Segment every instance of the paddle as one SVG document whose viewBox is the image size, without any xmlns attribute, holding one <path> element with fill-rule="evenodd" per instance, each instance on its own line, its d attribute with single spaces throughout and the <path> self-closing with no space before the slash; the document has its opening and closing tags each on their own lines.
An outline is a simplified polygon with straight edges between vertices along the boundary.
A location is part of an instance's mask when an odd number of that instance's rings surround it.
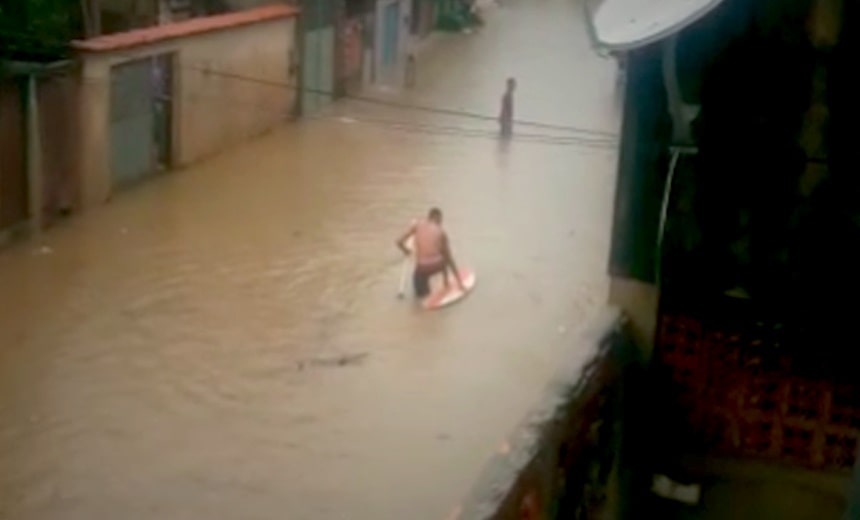
<svg viewBox="0 0 860 520">
<path fill-rule="evenodd" d="M 408 275 L 411 262 L 411 256 L 406 256 L 403 261 L 399 283 L 398 298 L 404 298 L 406 289 L 406 283 Z"/>
<path fill-rule="evenodd" d="M 411 267 L 412 255 L 406 255 L 403 261 L 402 266 L 398 289 L 398 298 L 404 298 L 405 296 L 407 278 Z M 407 249 L 414 252 L 414 240 L 410 237 L 406 244 Z"/>
</svg>

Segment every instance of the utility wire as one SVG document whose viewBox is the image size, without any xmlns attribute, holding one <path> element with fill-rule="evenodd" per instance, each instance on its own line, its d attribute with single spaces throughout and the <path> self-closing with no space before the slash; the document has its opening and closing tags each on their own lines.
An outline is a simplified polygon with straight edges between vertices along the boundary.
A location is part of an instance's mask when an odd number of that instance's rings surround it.
<svg viewBox="0 0 860 520">
<path fill-rule="evenodd" d="M 328 110 L 322 113 L 302 117 L 305 121 L 322 120 L 351 120 L 357 123 L 427 135 L 475 138 L 485 138 L 495 141 L 499 139 L 498 133 L 484 128 L 444 125 L 415 121 L 407 121 L 384 119 L 349 113 L 333 113 Z M 515 141 L 549 145 L 575 146 L 599 149 L 613 148 L 618 144 L 612 139 L 590 139 L 574 136 L 517 132 L 510 139 Z M 202 104 L 213 100 L 219 102 L 219 109 L 246 110 L 264 113 L 272 113 L 272 105 L 245 100 L 221 94 L 210 94 L 197 92 L 183 97 L 185 103 Z M 86 77 L 82 78 L 72 78 L 76 81 L 80 79 L 83 83 L 103 87 L 109 80 L 102 78 Z M 288 116 L 289 108 L 285 113 L 285 120 Z"/>
<path fill-rule="evenodd" d="M 345 99 L 384 106 L 393 108 L 475 119 L 485 121 L 497 121 L 497 117 L 456 109 L 444 108 L 390 101 L 372 97 L 352 95 L 347 94 L 339 97 Z M 229 78 L 272 86 L 286 88 L 335 97 L 334 92 L 297 86 L 289 83 L 252 77 L 240 74 L 213 70 L 195 66 L 185 66 L 189 69 Z M 571 126 L 567 126 L 523 120 L 515 120 L 514 124 L 518 126 L 528 126 L 603 137 L 608 138 L 617 138 L 617 134 L 607 132 Z"/>
<path fill-rule="evenodd" d="M 353 117 L 357 123 L 371 124 L 421 133 L 434 133 L 440 135 L 460 135 L 466 137 L 488 137 L 498 141 L 498 132 L 479 128 L 466 128 L 458 126 L 447 126 L 409 121 L 401 121 L 362 117 Z M 513 140 L 535 142 L 549 144 L 574 145 L 597 148 L 611 148 L 615 146 L 615 142 L 607 139 L 588 139 L 577 137 L 546 134 L 517 133 L 512 136 Z M 319 118 L 330 118 L 333 116 L 322 116 Z"/>
<path fill-rule="evenodd" d="M 327 96 L 333 99 L 344 99 L 398 109 L 422 112 L 466 118 L 484 121 L 497 121 L 496 117 L 463 110 L 414 104 L 385 100 L 369 96 L 347 95 L 339 96 L 333 91 L 304 87 L 292 83 L 214 69 L 197 65 L 179 65 L 180 69 L 190 70 L 203 74 L 207 74 L 271 87 L 288 89 L 303 93 L 309 93 Z M 618 137 L 616 133 L 576 127 L 524 120 L 515 120 L 514 124 L 518 126 L 534 127 L 602 138 L 606 140 L 614 140 Z M 0 35 L 15 36 L 25 40 L 36 41 L 32 35 L 0 30 Z M 120 56 L 133 60 L 141 59 L 141 55 L 129 53 L 116 53 Z M 70 46 L 68 42 L 61 42 L 56 39 L 57 45 Z M 87 80 L 105 81 L 99 78 L 83 78 Z"/>
</svg>

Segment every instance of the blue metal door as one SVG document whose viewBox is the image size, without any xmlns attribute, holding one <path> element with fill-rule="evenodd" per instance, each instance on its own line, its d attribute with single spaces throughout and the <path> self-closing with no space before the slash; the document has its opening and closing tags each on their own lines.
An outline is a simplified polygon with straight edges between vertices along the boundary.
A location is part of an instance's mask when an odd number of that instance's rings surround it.
<svg viewBox="0 0 860 520">
<path fill-rule="evenodd" d="M 123 186 L 139 180 L 155 171 L 154 158 L 154 130 L 155 126 L 154 99 L 153 63 L 150 58 L 114 66 L 111 73 L 110 114 L 110 165 L 115 186 Z"/>
<path fill-rule="evenodd" d="M 383 50 L 382 63 L 383 67 L 389 67 L 397 64 L 398 45 L 400 18 L 400 6 L 399 2 L 392 2 L 384 8 Z"/>
<path fill-rule="evenodd" d="M 304 52 L 302 58 L 302 114 L 308 114 L 313 113 L 331 102 L 334 88 L 335 53 L 335 36 L 334 23 L 336 8 L 334 0 L 316 0 L 308 3 L 308 7 L 303 13 L 304 19 Z"/>
<path fill-rule="evenodd" d="M 335 47 L 334 43 L 335 37 L 334 28 L 330 26 L 322 26 L 312 31 L 308 31 L 305 36 L 305 44 L 303 62 L 304 71 L 303 76 L 302 110 L 304 114 L 310 114 L 331 103 L 334 87 Z"/>
</svg>

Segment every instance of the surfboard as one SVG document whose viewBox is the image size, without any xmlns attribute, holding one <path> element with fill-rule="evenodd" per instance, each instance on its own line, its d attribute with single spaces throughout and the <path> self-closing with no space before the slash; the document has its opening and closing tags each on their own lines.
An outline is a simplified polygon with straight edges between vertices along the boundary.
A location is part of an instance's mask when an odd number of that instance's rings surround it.
<svg viewBox="0 0 860 520">
<path fill-rule="evenodd" d="M 441 285 L 430 293 L 422 302 L 422 307 L 426 310 L 433 310 L 440 309 L 455 303 L 461 300 L 473 290 L 476 284 L 476 276 L 473 270 L 460 268 L 459 272 L 465 291 L 461 290 L 452 276 L 449 275 L 449 286 L 445 287 Z"/>
</svg>

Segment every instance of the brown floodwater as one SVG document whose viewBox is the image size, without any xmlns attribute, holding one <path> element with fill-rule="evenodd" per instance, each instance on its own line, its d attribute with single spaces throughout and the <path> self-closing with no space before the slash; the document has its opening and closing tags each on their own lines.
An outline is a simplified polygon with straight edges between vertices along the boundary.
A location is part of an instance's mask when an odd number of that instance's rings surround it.
<svg viewBox="0 0 860 520">
<path fill-rule="evenodd" d="M 0 251 L 0 518 L 5 520 L 266 519 L 441 519 L 468 490 L 486 460 L 540 394 L 559 361 L 578 357 L 576 333 L 604 302 L 616 148 L 611 137 L 617 130 L 613 64 L 592 55 L 578 6 L 566 0 L 508 0 L 488 14 L 488 25 L 476 34 L 438 37 L 418 61 L 418 85 L 412 93 L 380 92 L 383 99 L 495 114 L 506 76 L 518 76 L 517 118 L 589 130 L 580 132 L 517 126 L 518 138 L 504 147 L 495 139 L 493 122 L 354 101 L 342 102 L 321 116 L 286 127 L 203 163 L 118 194 L 110 204 L 82 215 L 34 240 Z M 401 262 L 392 242 L 409 221 L 433 205 L 442 206 L 457 260 L 478 271 L 478 288 L 466 301 L 442 312 L 427 313 L 396 297 Z M 225 110 L 256 109 L 225 103 Z"/>
</svg>

